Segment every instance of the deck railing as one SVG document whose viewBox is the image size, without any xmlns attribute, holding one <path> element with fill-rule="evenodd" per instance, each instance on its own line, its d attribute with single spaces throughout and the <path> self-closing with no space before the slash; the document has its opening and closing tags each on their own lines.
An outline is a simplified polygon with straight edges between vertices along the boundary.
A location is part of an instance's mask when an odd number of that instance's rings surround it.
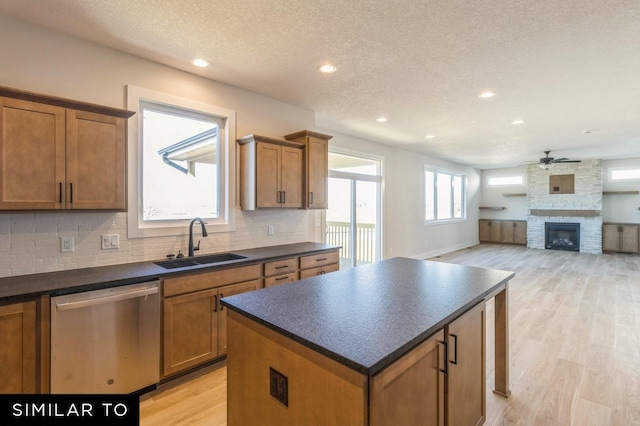
<svg viewBox="0 0 640 426">
<path fill-rule="evenodd" d="M 356 264 L 374 262 L 376 258 L 376 245 L 375 224 L 357 224 L 356 229 Z M 346 222 L 327 222 L 327 231 L 326 240 L 327 244 L 338 245 L 342 246 L 340 253 L 340 258 L 346 258 L 350 257 L 351 250 L 350 223 Z"/>
</svg>

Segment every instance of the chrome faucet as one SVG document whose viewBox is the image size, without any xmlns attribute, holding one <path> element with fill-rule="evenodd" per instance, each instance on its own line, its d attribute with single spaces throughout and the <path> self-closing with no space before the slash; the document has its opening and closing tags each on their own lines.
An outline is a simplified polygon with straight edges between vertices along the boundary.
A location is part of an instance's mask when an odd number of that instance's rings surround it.
<svg viewBox="0 0 640 426">
<path fill-rule="evenodd" d="M 194 222 L 198 221 L 200 223 L 202 230 L 202 236 L 207 237 L 207 233 L 204 222 L 199 217 L 195 217 L 190 223 L 189 228 L 189 235 L 188 252 L 188 256 L 190 257 L 194 256 L 194 251 L 200 250 L 200 241 L 198 241 L 198 245 L 194 249 L 193 238 L 193 228 Z"/>
</svg>

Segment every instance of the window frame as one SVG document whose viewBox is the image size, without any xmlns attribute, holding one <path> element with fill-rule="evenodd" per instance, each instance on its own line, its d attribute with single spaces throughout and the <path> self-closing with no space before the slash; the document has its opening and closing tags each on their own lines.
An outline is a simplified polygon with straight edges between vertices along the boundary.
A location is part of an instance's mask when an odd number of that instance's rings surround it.
<svg viewBox="0 0 640 426">
<path fill-rule="evenodd" d="M 424 225 L 427 226 L 451 223 L 458 223 L 467 221 L 467 177 L 465 173 L 446 170 L 425 165 L 423 173 L 423 196 L 424 194 L 423 213 Z M 450 188 L 450 211 L 451 217 L 442 219 L 438 219 L 438 185 L 437 178 L 438 174 L 448 175 L 451 181 Z M 427 219 L 427 173 L 433 173 L 433 219 Z M 454 177 L 461 177 L 461 217 L 458 218 L 454 217 L 455 213 L 454 208 L 455 204 Z"/>
<path fill-rule="evenodd" d="M 235 140 L 236 114 L 234 110 L 129 85 L 127 85 L 127 108 L 137 114 L 128 122 L 128 217 L 127 224 L 128 238 L 137 238 L 182 235 L 188 234 L 188 226 L 191 219 L 181 219 L 161 221 L 153 221 L 156 223 L 144 223 L 142 197 L 143 192 L 142 137 L 142 125 L 141 102 L 190 111 L 197 115 L 209 115 L 224 123 L 224 127 L 219 129 L 220 147 L 219 160 L 219 218 L 206 220 L 208 232 L 229 232 L 235 230 Z"/>
</svg>

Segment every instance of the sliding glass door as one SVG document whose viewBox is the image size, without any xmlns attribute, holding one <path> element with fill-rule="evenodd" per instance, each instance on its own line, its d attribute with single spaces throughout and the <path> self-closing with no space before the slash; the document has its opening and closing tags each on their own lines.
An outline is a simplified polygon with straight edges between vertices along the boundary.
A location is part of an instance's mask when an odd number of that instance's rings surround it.
<svg viewBox="0 0 640 426">
<path fill-rule="evenodd" d="M 344 269 L 376 261 L 381 258 L 381 228 L 380 224 L 381 206 L 380 194 L 381 180 L 381 160 L 361 157 L 335 152 L 329 152 L 329 208 L 326 213 L 326 243 L 343 246 L 340 252 L 340 268 Z"/>
</svg>

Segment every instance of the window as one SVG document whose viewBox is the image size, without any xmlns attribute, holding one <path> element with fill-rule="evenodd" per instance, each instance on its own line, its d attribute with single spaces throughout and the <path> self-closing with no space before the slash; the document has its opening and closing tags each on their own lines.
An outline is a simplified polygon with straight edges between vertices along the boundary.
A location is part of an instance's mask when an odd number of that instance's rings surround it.
<svg viewBox="0 0 640 426">
<path fill-rule="evenodd" d="M 222 108 L 128 86 L 128 108 L 138 113 L 130 123 L 130 175 L 128 237 L 140 237 L 166 235 L 179 235 L 187 232 L 189 221 L 196 216 L 204 219 L 210 232 L 233 230 L 234 220 L 229 198 L 234 192 L 233 166 L 235 162 L 230 142 L 235 140 L 235 113 Z"/>
<path fill-rule="evenodd" d="M 613 168 L 609 170 L 609 181 L 623 181 L 636 180 L 640 180 L 640 169 L 636 168 Z"/>
<path fill-rule="evenodd" d="M 487 176 L 487 186 L 522 186 L 524 183 L 524 175 L 512 175 L 508 176 Z"/>
<path fill-rule="evenodd" d="M 464 220 L 466 217 L 466 201 L 465 197 L 466 191 L 465 187 L 466 183 L 465 175 L 453 174 L 445 172 L 425 169 L 425 222 L 430 223 L 444 221 L 449 221 Z"/>
</svg>

